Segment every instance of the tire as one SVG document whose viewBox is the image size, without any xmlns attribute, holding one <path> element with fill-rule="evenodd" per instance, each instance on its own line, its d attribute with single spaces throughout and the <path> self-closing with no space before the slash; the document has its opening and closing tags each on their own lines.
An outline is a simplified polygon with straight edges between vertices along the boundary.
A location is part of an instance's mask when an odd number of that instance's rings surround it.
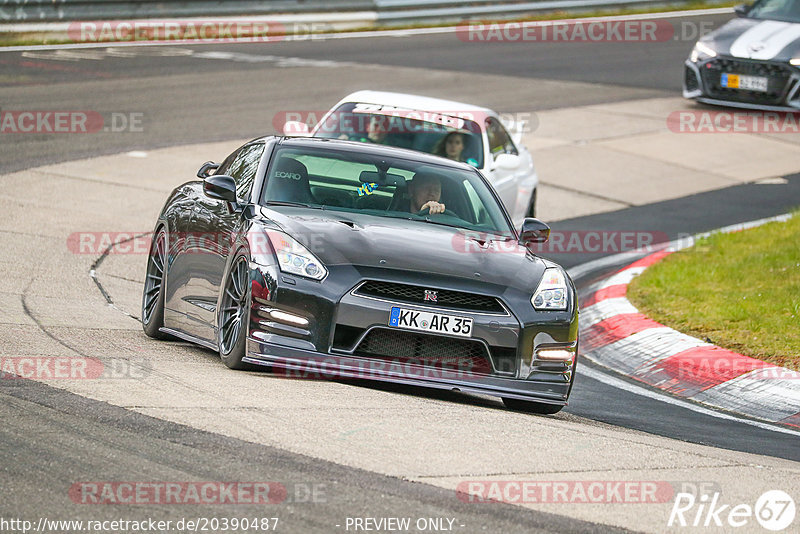
<svg viewBox="0 0 800 534">
<path fill-rule="evenodd" d="M 537 191 L 535 188 L 532 193 L 528 208 L 525 217 L 530 218 L 536 217 L 536 209 Z"/>
<path fill-rule="evenodd" d="M 228 367 L 235 370 L 252 370 L 257 367 L 242 361 L 246 352 L 247 331 L 250 319 L 250 308 L 251 304 L 248 257 L 241 250 L 233 260 L 231 269 L 223 286 L 223 292 L 218 319 L 218 335 L 217 339 L 219 352 L 222 362 Z"/>
<path fill-rule="evenodd" d="M 143 331 L 149 337 L 157 339 L 168 339 L 168 335 L 159 330 L 163 326 L 165 293 L 164 288 L 165 269 L 167 261 L 167 235 L 164 227 L 160 227 L 154 235 L 149 252 L 145 281 L 143 290 L 141 316 Z"/>
<path fill-rule="evenodd" d="M 504 404 L 509 410 L 546 415 L 552 415 L 558 413 L 563 407 L 562 405 L 558 405 L 542 403 L 531 401 L 527 401 L 511 398 L 501 398 Z"/>
</svg>

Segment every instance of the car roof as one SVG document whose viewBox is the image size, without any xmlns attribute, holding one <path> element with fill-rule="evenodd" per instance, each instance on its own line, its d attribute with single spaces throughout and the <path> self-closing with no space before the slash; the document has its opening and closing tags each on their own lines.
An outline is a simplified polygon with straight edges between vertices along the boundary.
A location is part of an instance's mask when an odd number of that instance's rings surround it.
<svg viewBox="0 0 800 534">
<path fill-rule="evenodd" d="M 452 113 L 461 111 L 466 112 L 472 112 L 496 116 L 497 114 L 491 109 L 455 101 L 410 94 L 391 92 L 366 90 L 362 90 L 350 94 L 340 100 L 339 104 L 347 102 L 351 102 L 393 106 L 406 109 L 433 112 Z"/>
<path fill-rule="evenodd" d="M 410 159 L 425 164 L 431 164 L 459 169 L 475 170 L 475 168 L 465 163 L 459 162 L 438 156 L 414 150 L 386 145 L 381 145 L 356 141 L 323 138 L 266 136 L 255 139 L 249 143 L 272 140 L 276 139 L 281 146 L 296 147 L 307 147 L 330 148 L 346 152 L 354 152 L 378 155 L 385 155 L 389 157 L 399 157 L 405 159 Z"/>
</svg>

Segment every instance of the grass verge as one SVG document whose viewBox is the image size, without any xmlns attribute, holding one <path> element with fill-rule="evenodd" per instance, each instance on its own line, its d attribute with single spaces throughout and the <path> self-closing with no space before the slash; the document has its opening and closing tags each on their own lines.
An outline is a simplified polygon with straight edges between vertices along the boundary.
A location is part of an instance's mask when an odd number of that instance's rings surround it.
<svg viewBox="0 0 800 534">
<path fill-rule="evenodd" d="M 694 247 L 673 254 L 648 269 L 629 286 L 628 298 L 642 313 L 671 328 L 737 352 L 794 370 L 800 370 L 800 211 L 796 211 L 790 221 L 770 223 L 757 228 L 730 234 L 716 234 L 700 241 Z"/>
</svg>

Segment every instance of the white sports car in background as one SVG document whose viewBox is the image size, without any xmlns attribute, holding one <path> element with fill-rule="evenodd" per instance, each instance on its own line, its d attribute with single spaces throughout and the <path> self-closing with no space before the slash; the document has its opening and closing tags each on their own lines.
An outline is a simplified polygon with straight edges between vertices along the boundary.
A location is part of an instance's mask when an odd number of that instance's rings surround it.
<svg viewBox="0 0 800 534">
<path fill-rule="evenodd" d="M 525 217 L 534 217 L 538 180 L 530 152 L 521 144 L 521 131 L 511 135 L 497 113 L 489 109 L 453 101 L 391 92 L 360 91 L 351 94 L 342 99 L 313 126 L 295 121 L 286 122 L 283 129 L 285 135 L 343 139 L 402 147 L 438 155 L 463 162 L 477 168 L 488 178 L 510 213 L 515 225 L 519 226 Z"/>
</svg>

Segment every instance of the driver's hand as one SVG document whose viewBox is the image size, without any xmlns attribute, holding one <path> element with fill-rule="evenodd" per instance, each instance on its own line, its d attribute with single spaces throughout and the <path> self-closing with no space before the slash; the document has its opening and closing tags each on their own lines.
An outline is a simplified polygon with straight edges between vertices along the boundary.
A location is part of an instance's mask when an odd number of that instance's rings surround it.
<svg viewBox="0 0 800 534">
<path fill-rule="evenodd" d="M 434 201 L 429 201 L 422 205 L 421 211 L 427 207 L 429 210 L 429 214 L 435 214 L 444 213 L 445 209 L 445 205 L 441 203 Z"/>
</svg>

